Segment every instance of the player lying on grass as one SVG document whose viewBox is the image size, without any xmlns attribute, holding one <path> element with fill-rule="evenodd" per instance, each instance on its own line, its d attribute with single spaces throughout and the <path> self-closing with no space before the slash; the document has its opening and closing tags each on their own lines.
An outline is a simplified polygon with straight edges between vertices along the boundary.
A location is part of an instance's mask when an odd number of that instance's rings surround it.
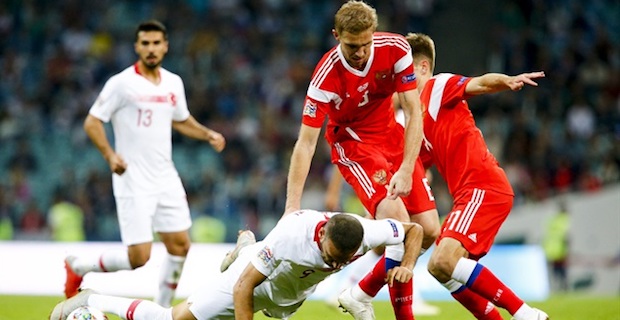
<svg viewBox="0 0 620 320">
<path fill-rule="evenodd" d="M 59 303 L 53 310 L 50 319 L 64 320 L 71 311 L 78 307 L 88 305 L 107 313 L 134 320 L 163 320 L 252 319 L 255 312 L 260 311 L 271 317 L 287 319 L 296 312 L 308 296 L 312 294 L 320 282 L 358 258 L 368 251 L 378 246 L 391 245 L 401 247 L 402 264 L 388 271 L 388 284 L 392 286 L 396 282 L 405 283 L 411 280 L 413 267 L 419 255 L 423 234 L 421 226 L 414 223 L 402 223 L 392 219 L 376 220 L 365 219 L 353 214 L 301 210 L 290 214 L 280 220 L 263 241 L 254 243 L 254 237 L 250 231 L 241 232 L 235 251 L 239 255 L 215 282 L 207 283 L 185 301 L 171 308 L 165 308 L 150 301 L 102 295 L 90 290 L 82 290 L 77 296 Z"/>
</svg>

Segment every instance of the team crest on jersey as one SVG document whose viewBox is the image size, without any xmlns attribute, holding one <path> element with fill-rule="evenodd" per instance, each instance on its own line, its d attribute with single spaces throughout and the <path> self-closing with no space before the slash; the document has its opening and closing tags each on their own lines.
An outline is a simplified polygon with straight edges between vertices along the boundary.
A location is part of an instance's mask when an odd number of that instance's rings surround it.
<svg viewBox="0 0 620 320">
<path fill-rule="evenodd" d="M 271 261 L 273 258 L 273 254 L 271 250 L 268 246 L 265 246 L 264 248 L 259 251 L 258 256 L 260 260 L 264 265 L 264 266 L 268 266 Z"/>
<path fill-rule="evenodd" d="M 401 78 L 402 83 L 404 84 L 412 82 L 416 80 L 416 78 L 415 74 L 408 74 L 410 75 L 406 75 Z"/>
<path fill-rule="evenodd" d="M 176 107 L 177 102 L 177 98 L 175 94 L 171 92 L 171 93 L 168 94 L 168 100 L 170 104 L 174 107 Z"/>
<path fill-rule="evenodd" d="M 387 79 L 389 74 L 390 74 L 390 70 L 380 70 L 375 73 L 375 79 L 378 80 L 383 80 Z"/>
<path fill-rule="evenodd" d="M 317 107 L 316 103 L 315 103 L 309 99 L 306 99 L 306 102 L 304 107 L 303 114 L 304 116 L 308 116 L 314 118 L 316 117 Z"/>
<path fill-rule="evenodd" d="M 457 83 L 457 87 L 458 86 L 464 85 L 463 84 L 468 78 L 469 77 L 462 76 Z"/>
<path fill-rule="evenodd" d="M 377 184 L 384 185 L 387 183 L 387 174 L 385 170 L 383 169 L 376 171 L 373 176 L 373 179 Z"/>
</svg>

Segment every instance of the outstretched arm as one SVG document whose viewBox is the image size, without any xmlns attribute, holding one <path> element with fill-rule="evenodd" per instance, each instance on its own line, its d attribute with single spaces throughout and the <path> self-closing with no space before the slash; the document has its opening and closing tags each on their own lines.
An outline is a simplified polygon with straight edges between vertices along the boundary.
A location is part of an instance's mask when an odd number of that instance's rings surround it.
<svg viewBox="0 0 620 320">
<path fill-rule="evenodd" d="M 206 127 L 198 122 L 194 117 L 190 115 L 185 121 L 173 121 L 172 126 L 175 130 L 188 137 L 209 142 L 216 152 L 220 152 L 224 149 L 226 142 L 224 137 L 219 133 Z"/>
<path fill-rule="evenodd" d="M 312 159 L 314 155 L 321 128 L 315 128 L 302 124 L 300 130 L 299 135 L 291 156 L 287 181 L 287 189 L 285 209 L 285 215 L 300 209 L 303 190 L 310 168 Z"/>
<path fill-rule="evenodd" d="M 465 93 L 472 96 L 491 93 L 508 90 L 517 91 L 522 89 L 527 84 L 533 86 L 538 86 L 538 84 L 533 80 L 545 77 L 543 70 L 538 72 L 525 73 L 514 76 L 510 76 L 498 73 L 488 73 L 478 77 L 472 78 L 472 80 L 468 82 L 465 91 Z"/>
<path fill-rule="evenodd" d="M 239 277 L 233 289 L 233 296 L 235 319 L 239 319 L 243 320 L 248 319 L 253 319 L 254 310 L 253 305 L 253 294 L 255 287 L 261 284 L 267 277 L 261 273 L 250 263 L 248 265 Z"/>
</svg>

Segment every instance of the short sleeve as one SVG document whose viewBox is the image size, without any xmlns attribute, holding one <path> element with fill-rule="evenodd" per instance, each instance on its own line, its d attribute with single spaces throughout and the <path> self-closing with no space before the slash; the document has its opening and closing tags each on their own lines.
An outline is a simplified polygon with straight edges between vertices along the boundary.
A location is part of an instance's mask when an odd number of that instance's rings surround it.
<svg viewBox="0 0 620 320">
<path fill-rule="evenodd" d="M 306 97 L 303 110 L 302 117 L 302 123 L 311 127 L 317 128 L 321 128 L 327 116 L 325 111 L 328 106 L 328 104 L 313 99 L 309 97 Z"/>
<path fill-rule="evenodd" d="M 364 228 L 364 240 L 369 247 L 372 248 L 385 245 L 393 245 L 401 243 L 404 241 L 405 233 L 404 226 L 399 221 L 392 219 L 373 220 L 365 219 L 361 221 Z"/>
<path fill-rule="evenodd" d="M 105 84 L 99 95 L 89 111 L 90 114 L 104 122 L 109 122 L 113 113 L 122 106 L 123 100 L 123 93 L 119 84 L 119 78 L 116 76 L 112 76 Z"/>
<path fill-rule="evenodd" d="M 184 121 L 189 118 L 190 114 L 188 107 L 184 86 L 182 79 L 176 75 L 178 83 L 178 90 L 177 94 L 172 96 L 173 104 L 177 104 L 175 110 L 173 114 L 173 121 Z"/>
<path fill-rule="evenodd" d="M 404 38 L 400 39 L 403 44 L 400 46 L 394 46 L 393 49 L 394 50 L 393 55 L 395 58 L 394 68 L 395 78 L 396 92 L 403 92 L 416 89 L 417 87 L 417 79 L 415 75 L 411 48 L 408 42 Z"/>
</svg>

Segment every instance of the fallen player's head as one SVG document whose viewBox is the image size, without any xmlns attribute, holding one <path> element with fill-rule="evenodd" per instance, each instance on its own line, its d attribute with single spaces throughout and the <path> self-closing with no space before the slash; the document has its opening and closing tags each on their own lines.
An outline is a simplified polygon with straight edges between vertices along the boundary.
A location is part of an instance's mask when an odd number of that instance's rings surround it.
<svg viewBox="0 0 620 320">
<path fill-rule="evenodd" d="M 363 227 L 358 219 L 351 215 L 347 214 L 339 214 L 332 216 L 319 232 L 321 244 L 322 257 L 327 264 L 334 268 L 341 268 L 348 263 L 361 245 L 364 233 Z"/>
</svg>

